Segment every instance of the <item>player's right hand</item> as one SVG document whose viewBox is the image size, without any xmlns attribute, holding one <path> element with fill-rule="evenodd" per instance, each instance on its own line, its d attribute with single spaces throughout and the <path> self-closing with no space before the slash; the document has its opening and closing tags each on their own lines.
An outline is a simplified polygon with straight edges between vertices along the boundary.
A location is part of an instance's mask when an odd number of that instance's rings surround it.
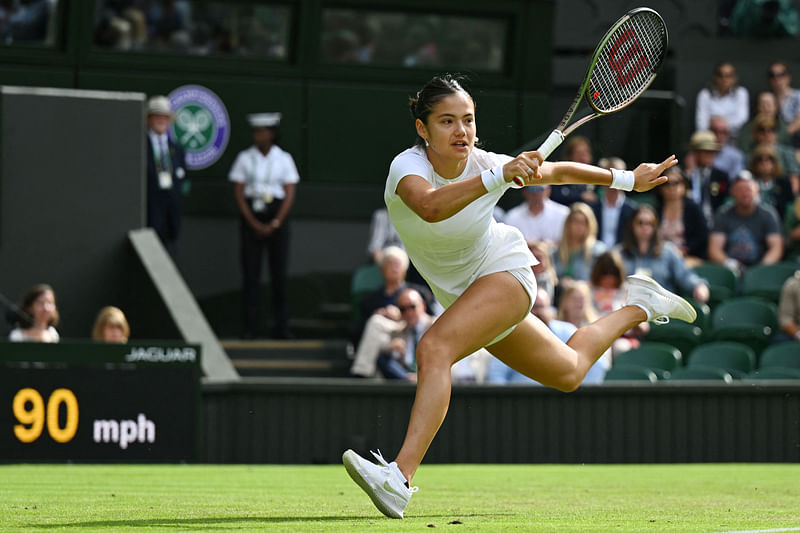
<svg viewBox="0 0 800 533">
<path fill-rule="evenodd" d="M 540 166 L 544 159 L 538 151 L 530 151 L 528 152 L 523 152 L 503 166 L 504 179 L 508 182 L 512 181 L 516 177 L 521 178 L 525 185 L 529 185 L 534 184 L 536 180 L 541 180 Z"/>
</svg>

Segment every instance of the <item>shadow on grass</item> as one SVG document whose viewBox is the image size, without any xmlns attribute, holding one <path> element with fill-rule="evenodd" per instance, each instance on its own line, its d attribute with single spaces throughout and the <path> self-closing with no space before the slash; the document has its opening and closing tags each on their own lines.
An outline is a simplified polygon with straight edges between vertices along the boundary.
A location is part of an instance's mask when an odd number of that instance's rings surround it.
<svg viewBox="0 0 800 533">
<path fill-rule="evenodd" d="M 105 520 L 53 523 L 46 524 L 30 523 L 24 527 L 43 529 L 108 527 L 109 528 L 132 527 L 163 527 L 186 528 L 202 528 L 215 525 L 230 524 L 241 522 L 257 524 L 262 523 L 267 524 L 317 522 L 336 522 L 383 519 L 380 515 L 369 516 L 359 515 L 351 515 L 349 516 L 311 516 L 305 517 L 299 516 L 277 517 L 241 517 L 173 518 L 158 518 L 134 520 Z M 451 514 L 426 514 L 407 517 L 407 521 L 419 519 L 452 519 L 457 515 Z M 514 513 L 493 513 L 479 514 L 462 514 L 459 518 L 484 518 L 510 516 Z M 389 522 L 393 519 L 384 518 Z"/>
</svg>

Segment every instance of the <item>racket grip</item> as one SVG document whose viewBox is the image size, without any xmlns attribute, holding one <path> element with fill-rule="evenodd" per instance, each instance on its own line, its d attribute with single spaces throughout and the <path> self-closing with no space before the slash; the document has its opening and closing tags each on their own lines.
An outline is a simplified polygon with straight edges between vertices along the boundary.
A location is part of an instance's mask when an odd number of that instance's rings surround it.
<svg viewBox="0 0 800 533">
<path fill-rule="evenodd" d="M 564 140 L 566 136 L 559 130 L 557 129 L 552 131 L 545 141 L 541 144 L 537 150 L 541 155 L 544 161 L 546 160 Z M 516 175 L 513 179 L 513 182 L 519 189 L 525 185 L 523 179 Z"/>
</svg>

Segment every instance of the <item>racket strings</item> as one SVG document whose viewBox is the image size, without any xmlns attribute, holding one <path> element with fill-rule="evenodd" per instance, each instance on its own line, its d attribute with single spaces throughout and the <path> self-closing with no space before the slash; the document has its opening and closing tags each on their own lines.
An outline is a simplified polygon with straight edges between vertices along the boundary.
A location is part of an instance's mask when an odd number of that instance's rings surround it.
<svg viewBox="0 0 800 533">
<path fill-rule="evenodd" d="M 591 77 L 586 96 L 594 108 L 601 112 L 610 112 L 623 107 L 634 100 L 649 86 L 656 74 L 666 54 L 666 29 L 662 20 L 657 14 L 642 12 L 632 16 L 615 29 L 599 52 Z"/>
</svg>

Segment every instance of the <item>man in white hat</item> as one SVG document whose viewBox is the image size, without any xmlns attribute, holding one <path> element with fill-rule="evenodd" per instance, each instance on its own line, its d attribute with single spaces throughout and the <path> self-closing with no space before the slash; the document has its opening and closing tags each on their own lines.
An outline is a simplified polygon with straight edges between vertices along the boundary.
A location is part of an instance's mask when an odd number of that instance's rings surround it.
<svg viewBox="0 0 800 533">
<path fill-rule="evenodd" d="M 288 309 L 287 300 L 289 241 L 289 214 L 295 198 L 295 188 L 300 179 L 293 157 L 276 144 L 281 117 L 281 113 L 260 113 L 247 116 L 252 129 L 253 146 L 239 153 L 229 173 L 229 180 L 234 183 L 234 195 L 241 217 L 241 256 L 243 279 L 243 338 L 253 338 L 258 331 L 259 293 L 262 260 L 265 249 L 267 250 L 272 296 L 273 338 L 290 338 L 291 334 L 288 328 Z"/>
<path fill-rule="evenodd" d="M 715 134 L 709 130 L 700 130 L 693 133 L 690 139 L 686 170 L 688 185 L 687 195 L 691 198 L 702 208 L 704 216 L 710 225 L 713 221 L 714 213 L 724 202 L 728 194 L 728 175 L 723 171 L 713 166 L 715 158 L 721 148 Z"/>
<path fill-rule="evenodd" d="M 174 258 L 177 252 L 177 244 L 181 226 L 184 187 L 189 183 L 186 177 L 185 152 L 182 146 L 172 140 L 167 133 L 174 116 L 169 99 L 159 95 L 149 99 L 147 106 L 147 188 L 147 225 L 155 230 L 168 252 Z"/>
</svg>

